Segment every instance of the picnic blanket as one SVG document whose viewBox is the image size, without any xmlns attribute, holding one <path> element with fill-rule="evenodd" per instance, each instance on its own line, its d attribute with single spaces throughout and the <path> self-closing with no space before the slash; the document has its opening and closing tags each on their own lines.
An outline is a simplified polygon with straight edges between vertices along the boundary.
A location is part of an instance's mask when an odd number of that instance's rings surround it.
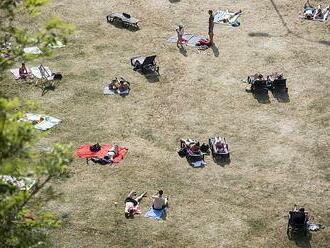
<svg viewBox="0 0 330 248">
<path fill-rule="evenodd" d="M 37 181 L 31 178 L 25 177 L 19 179 L 13 176 L 5 175 L 0 175 L 0 179 L 4 182 L 10 185 L 12 185 L 16 187 L 21 190 L 25 190 L 27 191 L 31 189 L 36 185 Z"/>
<path fill-rule="evenodd" d="M 84 158 L 90 158 L 94 157 L 103 158 L 108 152 L 111 148 L 113 146 L 109 144 L 105 144 L 101 146 L 101 150 L 97 152 L 92 152 L 90 149 L 90 147 L 94 144 L 83 144 L 85 145 L 81 145 L 75 152 L 75 154 L 77 157 Z"/>
<path fill-rule="evenodd" d="M 186 41 L 182 44 L 185 44 L 189 46 L 198 48 L 197 44 L 202 40 L 207 40 L 207 37 L 201 35 L 191 34 L 184 34 L 182 39 Z M 177 35 L 172 35 L 168 40 L 168 42 L 172 43 L 176 43 L 177 41 Z"/>
<path fill-rule="evenodd" d="M 34 126 L 36 129 L 44 131 L 49 129 L 53 127 L 58 124 L 61 120 L 54 117 L 43 115 L 31 113 L 26 113 L 23 119 L 21 120 L 26 121 L 31 121 L 31 122 L 40 120 L 40 118 L 44 118 L 45 119 L 41 122 L 34 125 Z"/>
<path fill-rule="evenodd" d="M 43 77 L 40 71 L 39 67 L 33 67 L 32 66 L 31 71 L 33 75 L 34 76 L 39 79 L 42 79 Z M 45 73 L 46 77 L 47 75 L 47 80 L 53 80 L 53 77 L 52 72 L 49 68 L 49 67 L 44 66 L 46 72 Z"/>
<path fill-rule="evenodd" d="M 19 68 L 12 68 L 14 69 L 10 69 L 11 74 L 12 73 L 16 80 L 20 79 Z M 32 72 L 31 69 L 27 68 L 27 69 L 30 75 L 31 74 L 32 76 Z"/>
<path fill-rule="evenodd" d="M 161 220 L 163 217 L 166 211 L 166 209 L 160 210 L 156 210 L 151 207 L 145 214 L 144 216 L 147 218 L 149 218 L 157 220 Z"/>
<path fill-rule="evenodd" d="M 42 52 L 38 47 L 34 46 L 32 47 L 27 47 L 23 49 L 24 53 L 31 54 L 42 54 Z"/>
<path fill-rule="evenodd" d="M 233 15 L 236 13 L 232 12 L 227 11 L 229 10 L 223 11 L 224 10 L 219 10 L 215 13 L 214 18 L 214 23 L 221 24 L 227 24 L 233 27 L 237 27 L 240 25 L 239 18 L 241 14 Z M 224 22 L 224 20 L 229 20 L 229 22 Z"/>
<path fill-rule="evenodd" d="M 108 85 L 105 86 L 103 91 L 104 95 L 111 95 L 118 94 L 122 96 L 127 96 L 129 94 L 129 90 L 122 91 L 118 90 L 110 90 Z"/>
</svg>

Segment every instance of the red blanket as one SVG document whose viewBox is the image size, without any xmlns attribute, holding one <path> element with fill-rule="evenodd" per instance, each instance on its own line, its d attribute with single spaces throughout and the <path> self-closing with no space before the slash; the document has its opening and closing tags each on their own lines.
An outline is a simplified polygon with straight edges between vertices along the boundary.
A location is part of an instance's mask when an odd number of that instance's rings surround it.
<svg viewBox="0 0 330 248">
<path fill-rule="evenodd" d="M 81 158 L 90 158 L 94 157 L 103 158 L 113 146 L 114 145 L 106 144 L 102 145 L 101 150 L 97 152 L 94 152 L 90 151 L 90 146 L 93 146 L 90 144 L 83 144 L 85 145 L 81 145 L 75 152 L 75 155 Z M 119 163 L 124 157 L 127 153 L 128 152 L 128 148 L 123 146 L 119 146 L 117 155 L 113 158 L 113 163 Z"/>
<path fill-rule="evenodd" d="M 109 150 L 110 148 L 111 150 L 112 145 L 108 144 L 106 144 L 102 145 L 101 150 L 97 152 L 94 152 L 90 151 L 90 146 L 91 148 L 92 144 L 83 144 L 85 145 L 81 145 L 75 152 L 75 155 L 81 158 L 90 158 L 95 157 L 102 158 L 106 155 Z"/>
</svg>

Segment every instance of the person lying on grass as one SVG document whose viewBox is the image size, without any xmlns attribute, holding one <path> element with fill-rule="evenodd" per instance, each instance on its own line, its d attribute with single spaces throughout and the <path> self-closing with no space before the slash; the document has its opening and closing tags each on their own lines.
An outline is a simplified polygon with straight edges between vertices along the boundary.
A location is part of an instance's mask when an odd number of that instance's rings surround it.
<svg viewBox="0 0 330 248">
<path fill-rule="evenodd" d="M 113 79 L 109 85 L 109 90 L 115 91 L 118 90 L 121 92 L 125 91 L 129 89 L 129 84 L 125 79 L 121 77 L 120 80 L 116 77 L 114 80 Z"/>
<path fill-rule="evenodd" d="M 200 151 L 200 143 L 195 141 L 196 140 L 186 139 L 188 140 L 181 139 L 180 142 L 181 148 L 186 148 L 193 152 L 194 153 L 199 153 Z"/>
<path fill-rule="evenodd" d="M 141 212 L 139 204 L 143 197 L 146 197 L 146 193 L 148 192 L 145 192 L 140 195 L 136 197 L 136 195 L 137 195 L 135 191 L 131 191 L 126 198 L 124 202 L 125 202 L 125 206 L 124 213 L 126 218 L 134 218 L 135 213 L 136 214 L 140 214 Z"/>
<path fill-rule="evenodd" d="M 230 14 L 230 16 L 224 19 L 223 20 L 224 23 L 227 23 L 233 21 L 231 20 L 235 20 L 233 18 L 240 15 L 242 12 L 242 10 L 240 10 L 234 13 Z"/>
<path fill-rule="evenodd" d="M 329 15 L 330 15 L 330 6 L 328 6 L 322 10 L 321 4 L 320 6 L 319 4 L 317 8 L 316 8 L 311 5 L 309 1 L 310 0 L 307 0 L 307 1 L 304 6 L 303 18 L 311 20 L 323 20 L 323 21 L 327 20 Z"/>
</svg>

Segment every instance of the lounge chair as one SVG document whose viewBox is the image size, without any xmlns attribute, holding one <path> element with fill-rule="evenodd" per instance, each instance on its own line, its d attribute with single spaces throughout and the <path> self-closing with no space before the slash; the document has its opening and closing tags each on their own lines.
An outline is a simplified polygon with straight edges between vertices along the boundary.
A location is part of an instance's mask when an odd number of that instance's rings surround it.
<svg viewBox="0 0 330 248">
<path fill-rule="evenodd" d="M 209 144 L 212 155 L 214 158 L 219 157 L 223 159 L 229 159 L 230 156 L 229 147 L 227 143 L 225 138 L 218 137 L 214 137 L 209 139 Z"/>
<path fill-rule="evenodd" d="M 139 56 L 131 58 L 131 65 L 133 66 L 133 70 L 135 71 L 139 71 L 143 74 L 155 74 L 160 75 L 159 72 L 159 68 L 156 63 L 155 61 L 156 55 L 152 55 L 152 56 L 143 57 L 145 56 Z"/>
<path fill-rule="evenodd" d="M 291 239 L 293 234 L 299 232 L 303 233 L 306 237 L 308 231 L 308 227 L 307 222 L 308 220 L 304 212 L 298 211 L 289 211 L 288 219 L 287 232 L 288 237 Z"/>
<path fill-rule="evenodd" d="M 288 89 L 286 85 L 286 79 L 276 79 L 273 81 L 271 81 L 266 84 L 268 84 L 268 88 L 272 91 L 283 91 L 288 92 Z"/>
<path fill-rule="evenodd" d="M 42 87 L 43 88 L 54 87 L 54 81 L 57 80 L 62 80 L 62 75 L 59 73 L 53 73 L 49 68 L 44 66 L 41 63 L 41 65 L 37 67 L 31 68 L 32 74 L 37 78 L 36 83 L 36 85 L 41 85 Z"/>
<path fill-rule="evenodd" d="M 138 24 L 139 20 L 129 14 L 125 13 L 110 13 L 106 18 L 108 23 L 119 24 L 123 25 L 125 27 L 131 27 L 136 29 L 140 29 L 139 28 Z"/>
</svg>

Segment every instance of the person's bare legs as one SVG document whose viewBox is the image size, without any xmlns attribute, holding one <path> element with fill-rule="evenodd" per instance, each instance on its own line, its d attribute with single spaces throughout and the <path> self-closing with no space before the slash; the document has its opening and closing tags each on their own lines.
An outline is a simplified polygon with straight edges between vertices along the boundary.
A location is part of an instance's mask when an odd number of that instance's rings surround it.
<svg viewBox="0 0 330 248">
<path fill-rule="evenodd" d="M 143 193 L 139 196 L 134 199 L 138 202 L 140 202 L 141 201 L 143 197 L 148 193 L 146 192 Z"/>
</svg>

